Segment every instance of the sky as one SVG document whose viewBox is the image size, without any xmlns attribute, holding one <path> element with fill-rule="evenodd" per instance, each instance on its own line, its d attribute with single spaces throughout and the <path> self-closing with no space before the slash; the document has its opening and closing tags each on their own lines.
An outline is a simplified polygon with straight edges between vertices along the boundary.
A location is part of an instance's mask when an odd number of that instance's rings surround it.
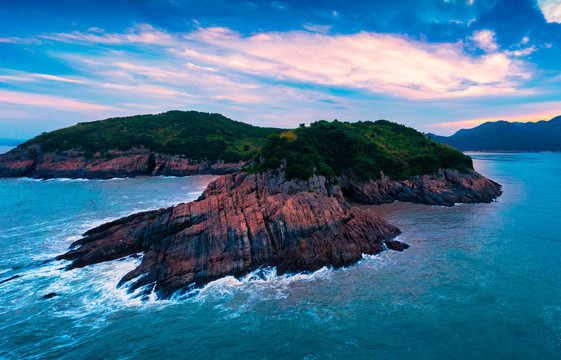
<svg viewBox="0 0 561 360">
<path fill-rule="evenodd" d="M 261 126 L 292 127 L 322 119 L 348 121 L 387 119 L 427 132 L 445 135 L 492 120 L 529 121 L 548 119 L 561 114 L 561 0 L 443 0 L 353 1 L 112 0 L 83 1 L 73 0 L 0 0 L 0 138 L 25 138 L 80 122 L 137 114 L 158 113 L 174 109 L 220 113 L 233 119 Z"/>
</svg>

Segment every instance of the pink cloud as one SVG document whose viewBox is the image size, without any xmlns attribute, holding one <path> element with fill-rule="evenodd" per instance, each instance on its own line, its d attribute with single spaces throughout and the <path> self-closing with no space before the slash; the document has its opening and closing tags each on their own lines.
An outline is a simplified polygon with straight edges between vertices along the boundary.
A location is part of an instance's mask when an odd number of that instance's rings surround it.
<svg viewBox="0 0 561 360">
<path fill-rule="evenodd" d="M 471 38 L 475 45 L 481 49 L 492 52 L 497 51 L 498 47 L 496 40 L 496 35 L 493 31 L 487 30 L 481 30 L 479 31 L 475 31 Z"/>
<path fill-rule="evenodd" d="M 42 35 L 40 38 L 64 42 L 88 42 L 97 43 L 118 45 L 118 44 L 137 43 L 159 45 L 169 45 L 174 42 L 174 38 L 166 32 L 157 30 L 150 25 L 146 24 L 140 24 L 128 29 L 125 34 L 111 33 L 106 33 L 101 29 L 91 27 L 87 33 L 77 31 L 70 33 L 59 33 Z"/>
<path fill-rule="evenodd" d="M 35 82 L 39 79 L 44 79 L 48 80 L 65 82 L 72 83 L 80 83 L 80 84 L 84 83 L 83 81 L 64 77 L 47 74 L 31 73 L 24 72 L 18 71 L 11 71 L 12 75 L 0 75 L 0 80 L 12 82 Z"/>
<path fill-rule="evenodd" d="M 561 2 L 558 0 L 538 0 L 538 5 L 544 16 L 547 22 L 552 22 L 561 23 Z"/>
<path fill-rule="evenodd" d="M 27 105 L 50 108 L 58 110 L 84 112 L 95 110 L 122 111 L 124 110 L 122 109 L 110 106 L 87 103 L 72 99 L 55 96 L 29 93 L 19 92 L 4 90 L 0 90 L 0 102 L 22 105 Z"/>
<path fill-rule="evenodd" d="M 477 46 L 485 48 L 490 53 L 474 56 L 466 52 L 464 43 L 429 43 L 398 35 L 363 32 L 349 35 L 326 35 L 301 31 L 261 33 L 246 37 L 228 28 L 202 28 L 184 37 L 188 40 L 204 43 L 215 47 L 204 52 L 189 45 L 181 52 L 187 59 L 194 59 L 216 66 L 265 77 L 334 86 L 365 89 L 374 93 L 384 93 L 402 97 L 424 99 L 454 97 L 466 97 L 509 94 L 516 92 L 521 79 L 529 79 L 531 75 L 524 62 L 514 58 L 508 53 L 498 51 L 493 34 L 488 31 L 481 31 L 473 35 Z"/>
<path fill-rule="evenodd" d="M 217 73 L 215 78 L 210 78 L 219 84 L 252 82 L 255 76 L 281 81 L 291 81 L 329 86 L 362 89 L 375 94 L 385 94 L 412 99 L 435 99 L 492 96 L 519 94 L 522 82 L 532 76 L 529 65 L 518 57 L 532 53 L 533 48 L 510 51 L 500 51 L 495 40 L 495 34 L 489 30 L 476 31 L 466 42 L 446 43 L 430 43 L 395 34 L 383 34 L 368 32 L 333 35 L 304 31 L 274 32 L 264 32 L 246 36 L 225 27 L 198 28 L 195 32 L 184 34 L 170 34 L 143 23 L 128 30 L 123 34 L 107 33 L 98 28 L 86 33 L 53 34 L 42 37 L 58 41 L 114 44 L 140 44 L 166 47 L 168 54 L 182 57 L 187 64 L 183 69 L 155 60 L 151 65 L 139 64 L 131 60 L 115 62 L 115 66 L 128 73 L 146 76 L 155 81 L 182 80 L 197 80 L 202 77 L 209 79 L 205 71 L 212 71 Z M 466 50 L 474 46 L 482 49 L 486 52 L 475 56 Z M 246 99 L 255 98 L 247 94 Z M 91 66 L 96 62 L 89 59 Z M 223 97 L 227 94 L 214 94 Z"/>
<path fill-rule="evenodd" d="M 57 81 L 75 83 L 84 83 L 83 81 L 72 79 L 64 77 L 57 76 L 46 74 L 35 74 L 37 77 L 45 79 Z"/>
<path fill-rule="evenodd" d="M 512 106 L 506 111 L 502 111 L 503 114 L 496 116 L 448 122 L 443 122 L 427 126 L 438 128 L 450 128 L 455 129 L 468 128 L 472 128 L 486 122 L 493 122 L 502 120 L 512 122 L 535 122 L 543 120 L 548 120 L 556 116 L 561 115 L 561 102 L 554 101 L 552 102 L 545 102 L 529 104 L 523 104 Z"/>
</svg>

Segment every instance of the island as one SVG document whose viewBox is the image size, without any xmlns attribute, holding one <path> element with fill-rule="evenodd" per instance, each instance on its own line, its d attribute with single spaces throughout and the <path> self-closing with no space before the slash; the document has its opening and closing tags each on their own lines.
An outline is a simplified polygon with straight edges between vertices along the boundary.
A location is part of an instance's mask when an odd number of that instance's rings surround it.
<svg viewBox="0 0 561 360">
<path fill-rule="evenodd" d="M 221 115 L 192 111 L 169 111 L 161 114 L 133 116 L 81 123 L 70 127 L 42 134 L 22 144 L 5 154 L 0 154 L 0 177 L 67 178 L 106 179 L 118 177 L 133 177 L 141 175 L 163 176 L 183 176 L 199 174 L 222 174 L 239 172 L 264 145 L 268 135 L 283 133 L 284 129 L 258 127 L 229 119 Z"/>
<path fill-rule="evenodd" d="M 122 278 L 119 284 L 140 297 L 153 292 L 162 299 L 199 287 L 225 276 L 242 276 L 260 268 L 274 266 L 280 274 L 316 270 L 326 266 L 337 268 L 354 264 L 366 254 L 376 254 L 388 250 L 402 251 L 409 247 L 395 238 L 401 231 L 371 211 L 358 208 L 352 203 L 381 204 L 398 200 L 431 205 L 451 206 L 457 203 L 490 202 L 501 194 L 501 186 L 474 171 L 471 158 L 452 148 L 432 141 L 416 130 L 384 120 L 349 123 L 336 121 L 319 121 L 290 130 L 265 129 L 249 140 L 221 137 L 226 144 L 212 159 L 197 159 L 204 161 L 214 161 L 235 148 L 241 165 L 211 182 L 198 200 L 168 208 L 133 214 L 89 230 L 57 259 L 69 261 L 66 269 L 70 270 L 130 256 L 142 257 L 138 266 Z M 49 154 L 75 159 L 64 151 L 84 151 L 80 156 L 92 162 L 100 150 L 67 136 L 57 142 L 72 148 L 55 150 Z M 54 150 L 36 138 L 14 151 Z M 165 155 L 185 159 L 186 151 L 178 150 L 178 155 Z M 144 151 L 153 154 L 153 149 L 142 143 Z M 254 153 L 245 147 L 254 144 Z M 34 160 L 39 164 L 43 155 Z M 47 133 L 42 139 L 50 139 Z"/>
</svg>

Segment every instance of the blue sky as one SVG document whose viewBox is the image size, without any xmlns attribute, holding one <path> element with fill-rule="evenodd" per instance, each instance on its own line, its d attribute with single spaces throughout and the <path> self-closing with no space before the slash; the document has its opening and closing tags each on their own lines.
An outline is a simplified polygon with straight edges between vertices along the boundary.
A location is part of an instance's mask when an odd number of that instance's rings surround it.
<svg viewBox="0 0 561 360">
<path fill-rule="evenodd" d="M 264 126 L 292 127 L 321 119 L 348 121 L 386 119 L 412 126 L 422 131 L 446 134 L 490 120 L 535 121 L 561 114 L 561 0 L 416 0 L 355 2 L 345 1 L 251 1 L 200 0 L 24 1 L 0 0 L 0 138 L 25 138 L 79 122 L 140 113 L 156 113 L 173 109 L 219 112 L 234 119 Z"/>
</svg>

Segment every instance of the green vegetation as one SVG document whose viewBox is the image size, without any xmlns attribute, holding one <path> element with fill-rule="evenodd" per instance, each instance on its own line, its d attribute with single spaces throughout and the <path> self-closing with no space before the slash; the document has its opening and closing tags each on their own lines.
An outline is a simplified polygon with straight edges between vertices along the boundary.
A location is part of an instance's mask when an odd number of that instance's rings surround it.
<svg viewBox="0 0 561 360">
<path fill-rule="evenodd" d="M 265 159 L 249 171 L 256 172 L 279 168 L 286 159 L 285 173 L 289 179 L 298 178 L 306 179 L 314 173 L 331 178 L 343 173 L 354 175 L 360 180 L 380 178 L 381 172 L 396 180 L 415 175 L 434 173 L 440 168 L 453 168 L 462 171 L 472 168 L 471 158 L 452 148 L 432 141 L 416 130 L 384 120 L 353 123 L 318 121 L 307 127 L 302 124 L 297 128 L 289 131 L 275 128 L 262 128 L 231 120 L 219 114 L 212 114 L 193 111 L 170 111 L 162 114 L 124 117 L 84 123 L 40 135 L 18 146 L 27 147 L 39 144 L 44 152 L 58 152 L 68 150 L 78 150 L 91 157 L 98 152 L 105 155 L 108 150 L 127 150 L 143 147 L 157 153 L 182 155 L 193 160 L 221 160 L 232 162 L 253 158 Z"/>
<path fill-rule="evenodd" d="M 266 137 L 271 134 L 278 134 L 286 130 L 273 128 L 262 128 L 229 119 L 219 114 L 212 114 L 193 111 L 170 111 L 165 113 L 154 115 L 138 115 L 77 124 L 70 127 L 42 134 L 26 142 L 18 147 L 27 147 L 39 144 L 44 152 L 54 152 L 74 149 L 84 151 L 87 157 L 91 157 L 97 152 L 104 153 L 109 150 L 129 150 L 134 147 L 138 148 L 143 147 L 157 153 L 182 155 L 195 160 L 215 160 L 222 159 L 228 163 L 251 158 L 266 144 Z"/>
<path fill-rule="evenodd" d="M 297 178 L 306 179 L 314 173 L 324 175 L 328 178 L 344 173 L 352 174 L 360 180 L 377 179 L 381 177 L 381 172 L 395 180 L 405 179 L 410 176 L 435 173 L 441 168 L 451 168 L 463 171 L 473 168 L 471 158 L 452 148 L 432 141 L 414 129 L 386 121 L 348 123 L 336 121 L 331 122 L 321 121 L 313 123 L 308 127 L 300 127 L 280 135 L 276 134 L 269 135 L 267 144 L 256 157 L 265 160 L 250 171 L 257 172 L 278 168 L 286 160 L 285 173 L 288 179 Z"/>
</svg>

